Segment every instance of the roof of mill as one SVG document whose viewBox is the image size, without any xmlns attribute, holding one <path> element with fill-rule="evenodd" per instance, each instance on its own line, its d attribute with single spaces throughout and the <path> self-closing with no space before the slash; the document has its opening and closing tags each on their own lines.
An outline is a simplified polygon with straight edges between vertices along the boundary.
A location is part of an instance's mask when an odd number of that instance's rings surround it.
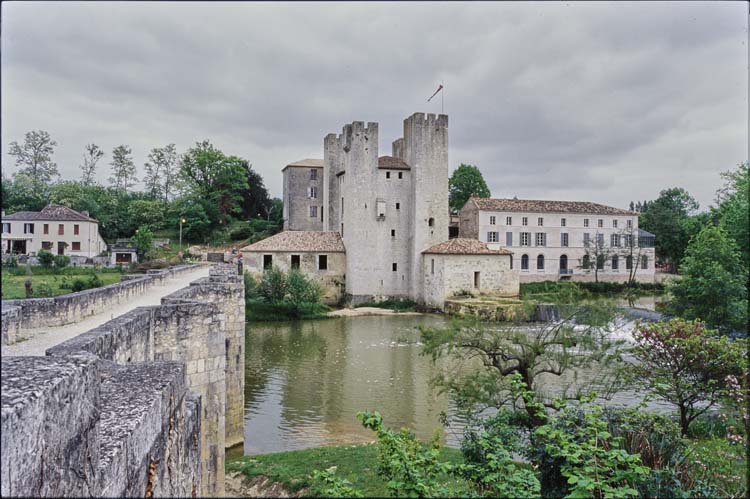
<svg viewBox="0 0 750 499">
<path fill-rule="evenodd" d="M 523 212 L 550 213 L 573 213 L 607 215 L 637 215 L 637 213 L 613 207 L 590 202 L 514 199 L 481 198 L 471 197 L 468 202 L 473 202 L 476 207 L 481 210 Z"/>
<path fill-rule="evenodd" d="M 54 204 L 49 204 L 39 212 L 29 211 L 23 211 L 17 212 L 3 216 L 3 220 L 18 220 L 65 221 L 73 221 L 96 222 L 98 221 L 85 214 L 77 211 L 65 206 Z"/>
<path fill-rule="evenodd" d="M 249 245 L 240 250 L 244 252 L 280 251 L 287 252 L 345 252 L 345 248 L 343 242 L 339 233 L 332 231 L 285 231 Z"/>
<path fill-rule="evenodd" d="M 399 158 L 391 156 L 382 156 L 378 158 L 378 168 L 381 169 L 409 170 L 411 169 L 409 165 Z"/>
<path fill-rule="evenodd" d="M 490 249 L 487 244 L 476 239 L 464 238 L 454 238 L 437 244 L 423 251 L 422 254 L 445 254 L 462 255 L 483 254 L 506 255 L 513 255 L 511 251 L 502 248 L 495 250 Z"/>
<path fill-rule="evenodd" d="M 284 167 L 282 171 L 289 167 L 297 167 L 316 168 L 320 168 L 324 167 L 324 160 L 322 159 L 306 158 L 308 159 L 303 159 L 289 164 Z"/>
</svg>

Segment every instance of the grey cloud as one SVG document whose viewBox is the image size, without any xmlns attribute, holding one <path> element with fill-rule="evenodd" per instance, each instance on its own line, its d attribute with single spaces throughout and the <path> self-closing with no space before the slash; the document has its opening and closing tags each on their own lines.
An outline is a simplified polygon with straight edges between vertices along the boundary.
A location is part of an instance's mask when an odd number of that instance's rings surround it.
<svg viewBox="0 0 750 499">
<path fill-rule="evenodd" d="M 142 165 L 150 148 L 173 142 L 182 150 L 207 137 L 227 152 L 249 158 L 274 194 L 281 194 L 280 167 L 301 157 L 322 155 L 322 136 L 353 120 L 379 121 L 382 154 L 390 153 L 390 142 L 401 135 L 403 118 L 415 111 L 440 112 L 440 102 L 424 102 L 440 81 L 445 81 L 445 110 L 450 116 L 451 168 L 462 162 L 480 165 L 494 194 L 591 200 L 624 206 L 632 199 L 654 198 L 660 189 L 681 184 L 707 206 L 720 182 L 718 172 L 747 159 L 747 17 L 743 3 L 658 2 L 632 3 L 289 3 L 15 3 L 2 5 L 2 124 L 3 165 L 8 165 L 7 144 L 31 129 L 46 129 L 61 143 L 55 156 L 65 177 L 75 177 L 83 145 L 93 140 L 108 151 L 120 142 L 132 145 L 137 164 Z"/>
</svg>

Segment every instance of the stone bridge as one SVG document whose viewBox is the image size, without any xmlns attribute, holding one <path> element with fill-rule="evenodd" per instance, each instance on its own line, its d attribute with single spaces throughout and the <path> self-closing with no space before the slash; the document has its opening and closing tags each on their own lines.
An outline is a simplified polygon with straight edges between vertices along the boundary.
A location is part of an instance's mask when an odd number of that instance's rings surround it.
<svg viewBox="0 0 750 499">
<path fill-rule="evenodd" d="M 140 307 L 48 349 L 45 356 L 23 357 L 4 356 L 2 360 L 2 421 L 0 493 L 4 496 L 222 496 L 224 492 L 224 449 L 243 440 L 244 374 L 244 283 L 235 266 L 221 264 L 211 268 L 208 276 L 162 298 L 160 305 Z"/>
</svg>

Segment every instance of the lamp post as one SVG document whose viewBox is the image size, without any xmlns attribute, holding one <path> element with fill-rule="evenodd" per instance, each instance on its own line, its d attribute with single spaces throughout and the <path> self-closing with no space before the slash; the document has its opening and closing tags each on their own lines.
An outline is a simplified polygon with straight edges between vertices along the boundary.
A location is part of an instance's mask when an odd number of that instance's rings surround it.
<svg viewBox="0 0 750 499">
<path fill-rule="evenodd" d="M 186 219 L 181 217 L 180 219 L 179 230 L 179 242 L 180 254 L 182 251 L 182 226 L 186 221 Z"/>
</svg>

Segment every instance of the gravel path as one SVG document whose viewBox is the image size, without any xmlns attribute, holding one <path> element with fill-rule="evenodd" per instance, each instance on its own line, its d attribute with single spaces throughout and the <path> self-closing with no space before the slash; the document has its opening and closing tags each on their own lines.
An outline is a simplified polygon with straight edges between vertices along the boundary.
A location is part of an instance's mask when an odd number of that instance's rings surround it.
<svg viewBox="0 0 750 499">
<path fill-rule="evenodd" d="M 80 322 L 59 327 L 47 328 L 31 331 L 22 331 L 21 336 L 34 335 L 32 339 L 27 340 L 7 346 L 3 345 L 1 349 L 2 356 L 44 356 L 47 349 L 80 334 L 103 324 L 138 307 L 160 305 L 161 298 L 186 286 L 191 282 L 208 275 L 210 265 L 204 265 L 191 272 L 183 273 L 161 285 L 156 285 L 152 287 L 144 294 L 125 303 L 119 303 L 104 313 L 90 316 Z"/>
</svg>

